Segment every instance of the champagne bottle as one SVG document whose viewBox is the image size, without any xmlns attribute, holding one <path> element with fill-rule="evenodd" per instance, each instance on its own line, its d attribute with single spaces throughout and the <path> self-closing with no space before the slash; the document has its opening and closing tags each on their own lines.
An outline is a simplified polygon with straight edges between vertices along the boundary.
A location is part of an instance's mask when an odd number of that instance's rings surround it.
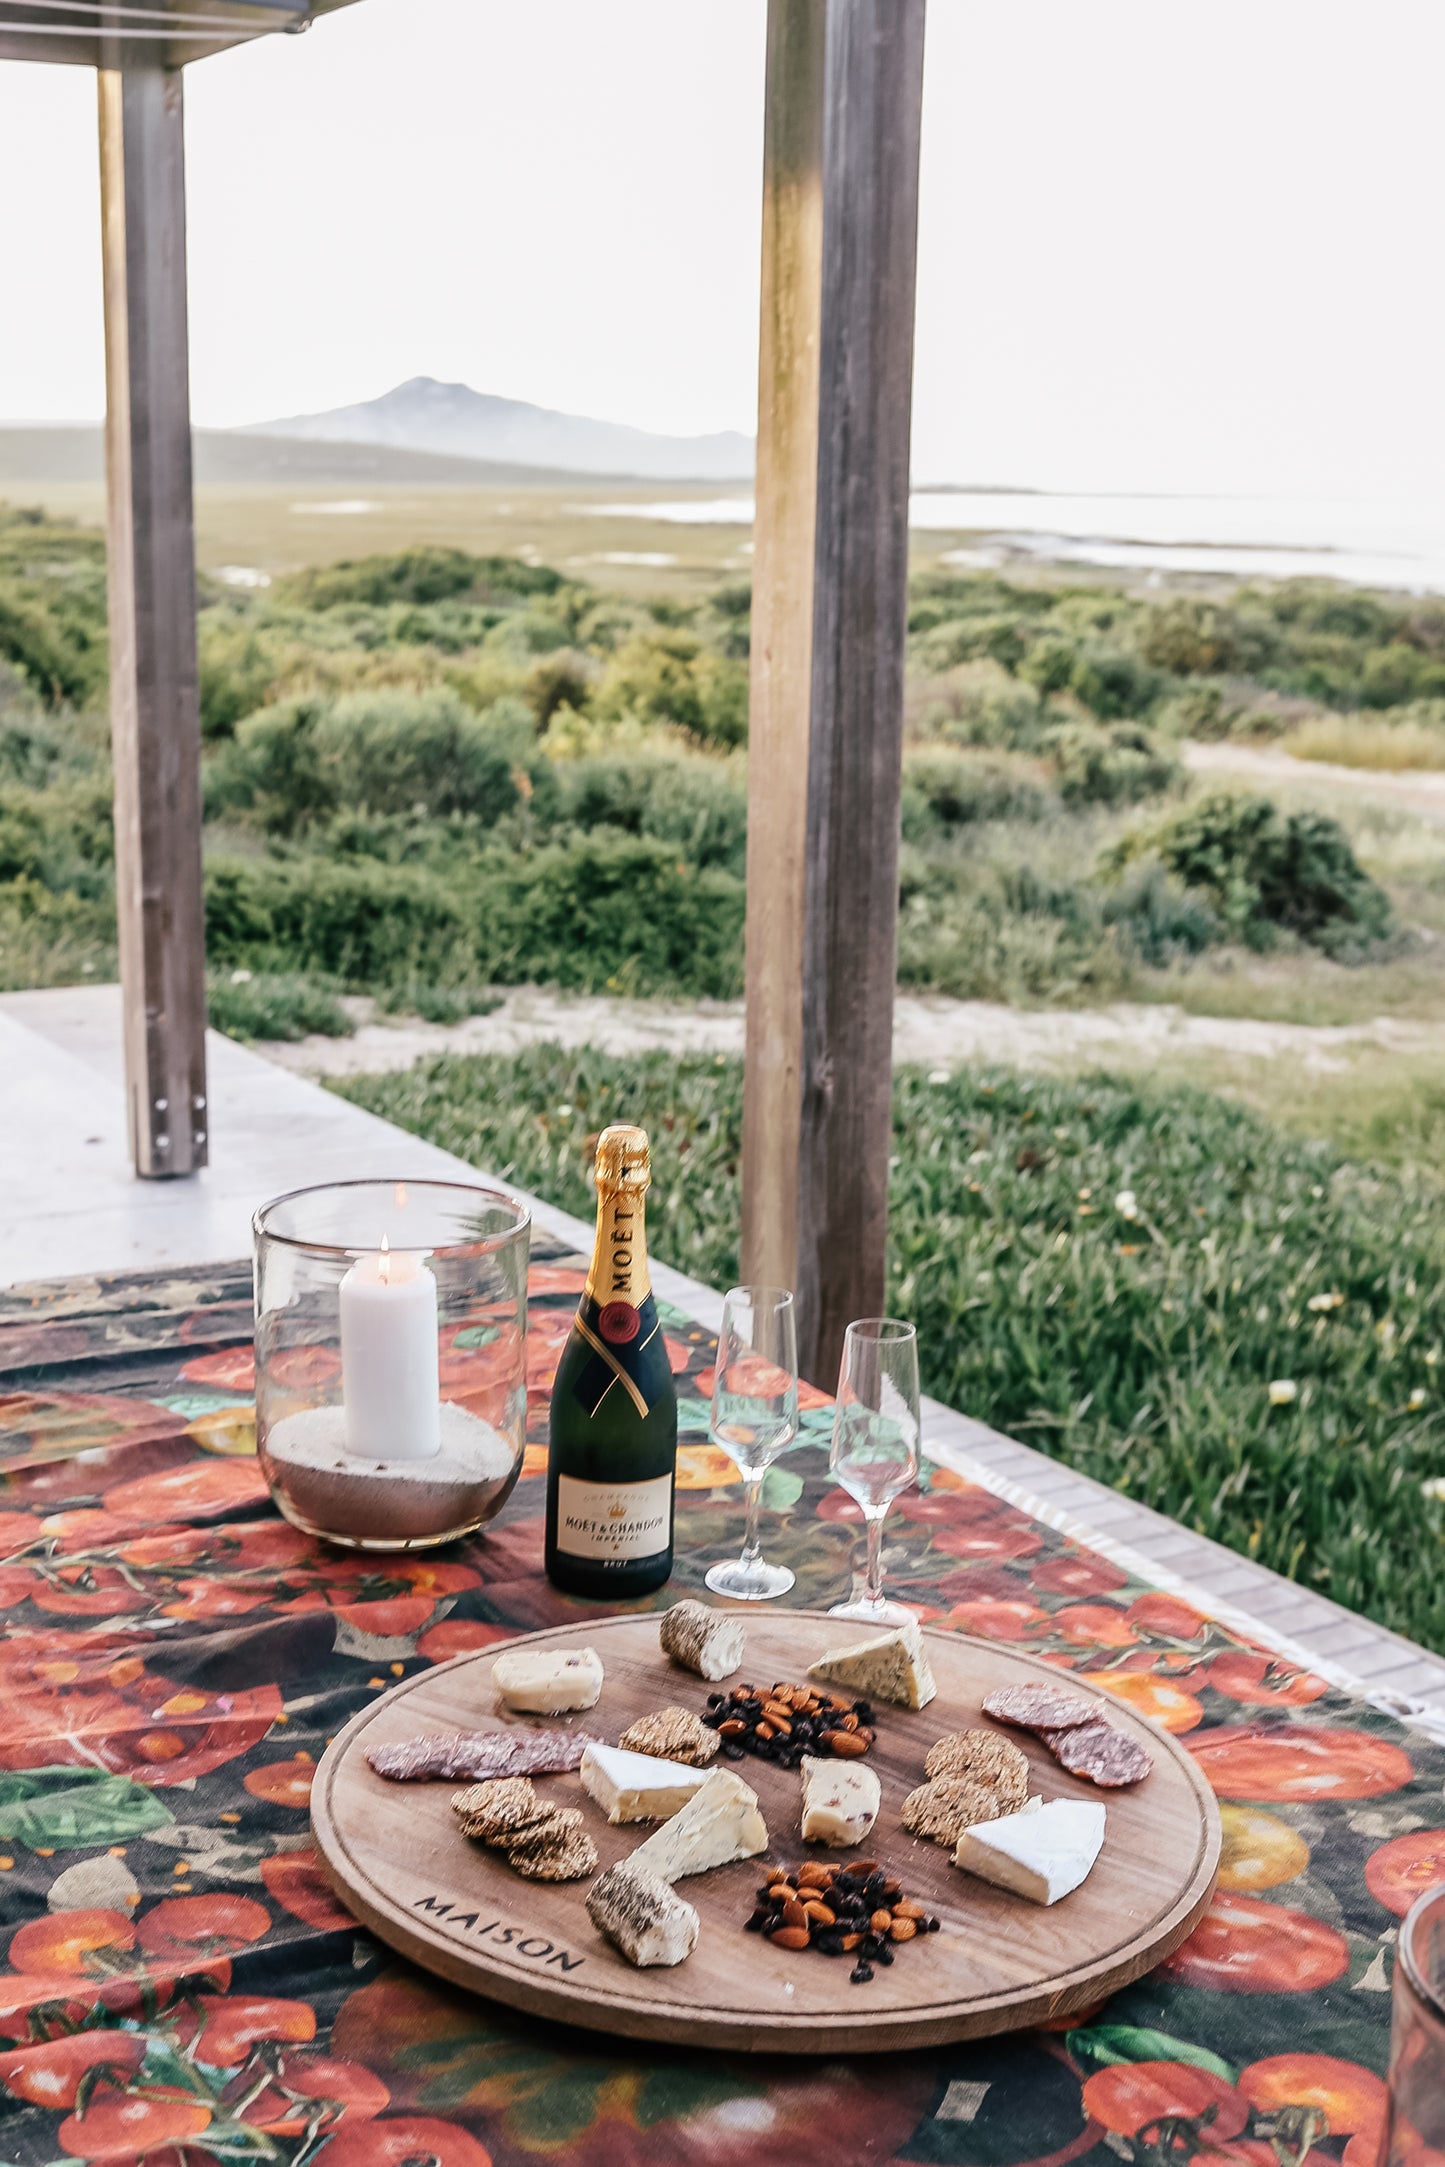
<svg viewBox="0 0 1445 2167">
<path fill-rule="evenodd" d="M 597 1233 L 584 1293 L 558 1367 L 551 1403 L 545 1558 L 547 1576 L 563 1591 L 587 1597 L 619 1600 L 640 1597 L 668 1580 L 672 1566 L 676 1423 L 675 1388 L 648 1272 L 643 1199 L 650 1180 L 648 1138 L 640 1128 L 618 1125 L 603 1131 L 596 1149 Z"/>
</svg>

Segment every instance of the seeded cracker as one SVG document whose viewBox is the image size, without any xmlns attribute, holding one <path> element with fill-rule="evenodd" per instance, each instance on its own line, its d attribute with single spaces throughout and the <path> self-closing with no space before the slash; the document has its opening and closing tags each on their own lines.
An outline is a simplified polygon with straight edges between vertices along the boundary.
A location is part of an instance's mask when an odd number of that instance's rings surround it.
<svg viewBox="0 0 1445 2167">
<path fill-rule="evenodd" d="M 1028 1764 L 1020 1748 L 996 1732 L 974 1729 L 943 1737 L 930 1750 L 925 1761 L 925 1773 L 930 1780 L 959 1776 L 1004 1788 L 1022 1785 L 1027 1796 Z"/>
<path fill-rule="evenodd" d="M 555 1808 L 535 1824 L 508 1837 L 505 1846 L 509 1860 L 515 1867 L 520 1856 L 535 1857 L 549 1850 L 559 1849 L 582 1824 L 584 1817 L 580 1810 L 572 1808 Z"/>
<path fill-rule="evenodd" d="M 541 1805 L 530 1779 L 519 1777 L 479 1782 L 453 1794 L 451 1806 L 468 1835 L 484 1839 L 493 1830 L 504 1831 L 517 1823 L 517 1817 L 534 1814 Z"/>
<path fill-rule="evenodd" d="M 720 1742 L 717 1732 L 704 1724 L 697 1714 L 679 1707 L 669 1707 L 641 1719 L 624 1732 L 618 1742 L 620 1748 L 693 1766 L 702 1766 L 716 1755 Z"/>
<path fill-rule="evenodd" d="M 949 1777 L 922 1785 L 906 1799 L 902 1813 L 903 1826 L 911 1832 L 953 1848 L 965 1828 L 1020 1809 L 1027 1797 L 1027 1781 L 1009 1787 L 980 1783 L 966 1777 Z"/>
<path fill-rule="evenodd" d="M 543 1882 L 564 1882 L 588 1877 L 595 1873 L 599 1862 L 596 1847 L 589 1835 L 582 1831 L 571 1831 L 559 1846 L 536 1854 L 523 1854 L 510 1860 L 521 1877 Z"/>
</svg>

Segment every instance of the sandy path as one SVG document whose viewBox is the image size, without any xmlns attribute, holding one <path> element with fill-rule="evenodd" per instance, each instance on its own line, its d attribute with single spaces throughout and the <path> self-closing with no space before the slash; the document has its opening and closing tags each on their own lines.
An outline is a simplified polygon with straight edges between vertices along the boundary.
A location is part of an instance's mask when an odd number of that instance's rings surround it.
<svg viewBox="0 0 1445 2167">
<path fill-rule="evenodd" d="M 1343 787 L 1361 803 L 1374 804 L 1434 821 L 1445 821 L 1445 773 L 1431 770 L 1374 770 L 1324 762 L 1301 761 L 1273 747 L 1240 745 L 1229 742 L 1188 741 L 1180 749 L 1185 764 L 1195 775 L 1264 785 L 1285 783 L 1301 790 L 1320 785 L 1334 792 Z"/>
<path fill-rule="evenodd" d="M 993 1061 L 1026 1068 L 1077 1067 L 1081 1061 L 1149 1066 L 1166 1057 L 1221 1054 L 1271 1060 L 1287 1056 L 1311 1073 L 1343 1070 L 1354 1053 L 1368 1049 L 1445 1056 L 1445 1024 L 1408 1022 L 1382 1017 L 1355 1025 L 1328 1027 L 1190 1015 L 1177 1006 L 1123 1003 L 1102 1009 L 1021 1011 L 997 1003 L 902 995 L 895 1004 L 895 1059 L 945 1068 L 966 1061 Z M 453 1025 L 374 1021 L 367 1001 L 348 1004 L 361 1020 L 352 1039 L 308 1038 L 294 1044 L 266 1043 L 256 1049 L 289 1069 L 312 1075 L 338 1076 L 401 1071 L 427 1055 L 446 1053 L 508 1053 L 541 1041 L 618 1053 L 643 1049 L 740 1053 L 743 1045 L 742 1003 L 682 1003 L 565 996 L 525 987 L 511 992 L 495 1012 Z"/>
</svg>

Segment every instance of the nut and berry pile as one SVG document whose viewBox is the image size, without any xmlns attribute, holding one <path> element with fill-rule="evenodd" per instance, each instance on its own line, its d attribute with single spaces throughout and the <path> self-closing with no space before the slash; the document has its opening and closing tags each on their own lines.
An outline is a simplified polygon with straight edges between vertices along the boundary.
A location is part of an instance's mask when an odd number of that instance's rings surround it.
<svg viewBox="0 0 1445 2167">
<path fill-rule="evenodd" d="M 770 1868 L 768 1881 L 757 1891 L 756 1908 L 746 1923 L 746 1931 L 760 1932 L 781 1949 L 800 1952 L 811 1948 L 829 1956 L 855 1955 L 856 1961 L 850 1977 L 854 1984 L 872 1980 L 875 1964 L 892 1965 L 896 1946 L 940 1929 L 940 1921 L 904 1895 L 901 1883 L 872 1859 L 844 1866 L 809 1860 L 790 1873 L 786 1867 Z"/>
<path fill-rule="evenodd" d="M 866 1700 L 844 1701 L 810 1686 L 778 1683 L 767 1689 L 746 1684 L 709 1696 L 702 1722 L 718 1733 L 723 1756 L 736 1761 L 749 1753 L 791 1769 L 799 1766 L 804 1755 L 856 1758 L 866 1754 L 875 1740 L 872 1709 Z"/>
</svg>

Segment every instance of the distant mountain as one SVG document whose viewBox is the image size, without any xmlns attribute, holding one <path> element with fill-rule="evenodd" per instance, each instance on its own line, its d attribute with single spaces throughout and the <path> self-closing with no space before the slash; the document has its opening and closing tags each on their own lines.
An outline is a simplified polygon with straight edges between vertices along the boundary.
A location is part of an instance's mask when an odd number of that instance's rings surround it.
<svg viewBox="0 0 1445 2167">
<path fill-rule="evenodd" d="M 441 486 L 526 488 L 555 487 L 565 478 L 552 469 L 421 452 L 378 443 L 331 442 L 198 429 L 193 434 L 195 480 L 200 489 L 258 485 L 358 488 L 385 485 L 411 489 Z M 104 433 L 98 424 L 0 424 L 0 491 L 65 482 L 98 483 L 104 479 Z"/>
<path fill-rule="evenodd" d="M 417 377 L 370 401 L 321 413 L 253 424 L 251 433 L 279 437 L 388 446 L 450 456 L 589 474 L 668 480 L 744 481 L 752 478 L 753 440 L 737 431 L 679 438 L 558 412 L 478 392 L 465 385 Z"/>
</svg>

